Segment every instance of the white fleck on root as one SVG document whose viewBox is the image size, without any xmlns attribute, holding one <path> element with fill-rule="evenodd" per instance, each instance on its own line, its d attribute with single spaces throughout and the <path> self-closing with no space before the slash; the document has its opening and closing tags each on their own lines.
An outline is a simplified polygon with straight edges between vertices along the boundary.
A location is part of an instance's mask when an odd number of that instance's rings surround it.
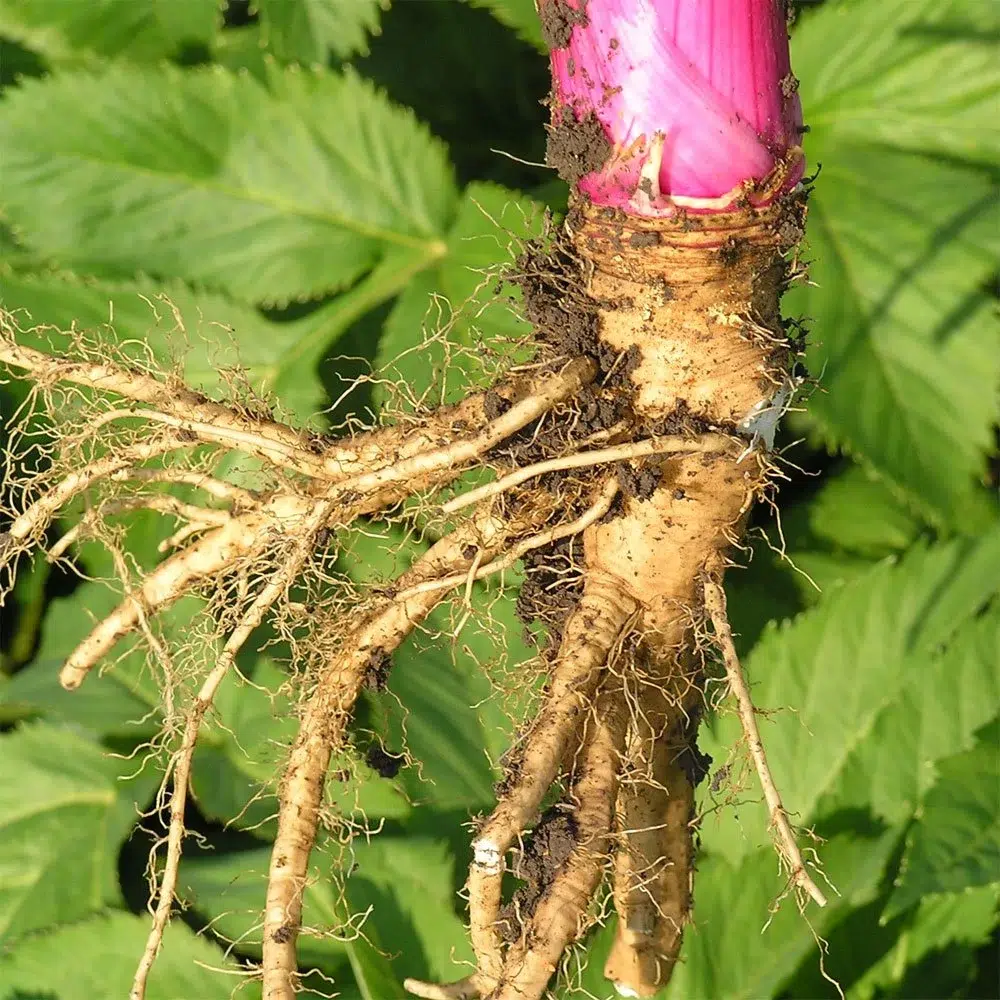
<svg viewBox="0 0 1000 1000">
<path fill-rule="evenodd" d="M 574 775 L 567 800 L 576 844 L 544 890 L 518 940 L 508 951 L 498 982 L 488 996 L 489 1000 L 523 1000 L 527 997 L 540 997 L 557 968 L 564 949 L 582 933 L 586 912 L 606 865 L 626 729 L 626 714 L 619 686 L 597 696 L 593 716 L 587 719 L 582 747 L 575 763 Z"/>
<path fill-rule="evenodd" d="M 822 907 L 827 905 L 826 897 L 809 875 L 786 810 L 770 770 L 756 718 L 756 712 L 745 676 L 735 648 L 727 615 L 725 590 L 715 577 L 709 575 L 704 584 L 705 606 L 714 628 L 716 642 L 723 656 L 729 687 L 736 699 L 739 718 L 768 808 L 778 854 L 788 871 L 792 883 Z"/>
<path fill-rule="evenodd" d="M 535 818 L 541 802 L 555 778 L 592 700 L 601 672 L 637 609 L 637 603 L 612 582 L 596 574 L 588 574 L 582 599 L 567 622 L 544 705 L 512 767 L 515 778 L 473 843 L 474 857 L 469 873 L 470 933 L 480 975 L 489 983 L 499 982 L 503 965 L 503 948 L 498 926 L 505 855 L 519 835 Z"/>
</svg>

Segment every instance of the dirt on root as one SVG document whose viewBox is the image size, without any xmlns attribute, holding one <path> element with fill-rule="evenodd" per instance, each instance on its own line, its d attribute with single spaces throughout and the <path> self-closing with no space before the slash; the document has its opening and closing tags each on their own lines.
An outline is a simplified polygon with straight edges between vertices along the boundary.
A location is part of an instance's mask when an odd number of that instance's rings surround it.
<svg viewBox="0 0 1000 1000">
<path fill-rule="evenodd" d="M 584 175 L 603 169 L 613 151 L 603 126 L 593 111 L 578 121 L 570 108 L 561 108 L 555 117 L 559 119 L 547 129 L 546 163 L 557 171 L 558 175 L 573 188 Z"/>
<path fill-rule="evenodd" d="M 571 539 L 565 539 L 551 545 L 534 550 L 526 554 L 523 561 L 525 574 L 515 606 L 516 615 L 524 625 L 529 626 L 537 622 L 545 627 L 551 645 L 558 645 L 565 622 L 578 604 L 583 592 L 583 575 L 566 573 L 581 556 L 580 543 Z"/>
<path fill-rule="evenodd" d="M 369 655 L 364 667 L 363 684 L 364 688 L 370 691 L 382 692 L 386 689 L 392 664 L 391 657 L 387 651 L 380 647 L 376 647 L 370 651 Z"/>
<path fill-rule="evenodd" d="M 576 844 L 577 830 L 572 814 L 550 809 L 541 818 L 527 843 L 514 871 L 515 876 L 524 883 L 500 909 L 498 925 L 502 937 L 508 944 L 518 940 L 525 924 L 529 921 L 540 898 L 561 867 L 570 856 Z"/>
<path fill-rule="evenodd" d="M 653 462 L 647 461 L 642 463 L 624 462 L 617 462 L 615 468 L 616 474 L 622 493 L 626 496 L 642 501 L 650 499 L 660 485 L 661 479 L 660 469 Z"/>
<path fill-rule="evenodd" d="M 568 46 L 575 26 L 585 27 L 590 23 L 586 10 L 588 0 L 579 0 L 578 6 L 573 7 L 562 0 L 543 0 L 538 6 L 538 11 L 543 39 L 551 52 Z"/>
</svg>

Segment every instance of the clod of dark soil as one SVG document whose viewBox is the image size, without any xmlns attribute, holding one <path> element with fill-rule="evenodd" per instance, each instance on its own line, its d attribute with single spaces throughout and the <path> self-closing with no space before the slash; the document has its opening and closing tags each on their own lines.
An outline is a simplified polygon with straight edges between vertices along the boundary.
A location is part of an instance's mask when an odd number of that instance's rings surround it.
<svg viewBox="0 0 1000 1000">
<path fill-rule="evenodd" d="M 383 778 L 394 778 L 400 770 L 405 760 L 403 755 L 398 756 L 388 753 L 380 743 L 375 742 L 366 750 L 365 763 Z"/>
<path fill-rule="evenodd" d="M 661 477 L 659 471 L 647 463 L 637 466 L 629 462 L 619 462 L 616 466 L 616 475 L 623 494 L 639 501 L 648 500 L 654 494 L 660 483 Z"/>
<path fill-rule="evenodd" d="M 510 901 L 501 906 L 499 926 L 501 935 L 509 944 L 519 938 L 523 922 L 529 919 L 540 897 L 576 846 L 576 826 L 573 816 L 566 813 L 549 810 L 541 818 L 530 838 L 514 871 L 515 876 L 526 884 L 517 889 Z"/>
<path fill-rule="evenodd" d="M 548 47 L 552 51 L 564 48 L 569 44 L 574 26 L 586 27 L 590 22 L 586 12 L 587 0 L 579 0 L 578 7 L 573 7 L 562 0 L 544 0 L 538 6 L 538 11 L 543 39 Z"/>
<path fill-rule="evenodd" d="M 546 162 L 573 188 L 584 175 L 602 169 L 608 160 L 612 150 L 603 126 L 592 110 L 586 117 L 577 121 L 572 111 L 564 108 L 559 123 L 548 128 Z"/>
<path fill-rule="evenodd" d="M 490 389 L 486 394 L 484 401 L 484 410 L 486 417 L 490 420 L 495 420 L 508 411 L 512 406 L 511 402 L 494 389 Z"/>
<path fill-rule="evenodd" d="M 570 565 L 573 557 L 580 558 L 580 552 L 571 550 L 572 540 L 566 539 L 549 546 L 540 548 L 526 554 L 524 558 L 525 575 L 515 606 L 516 615 L 523 624 L 529 625 L 537 621 L 545 626 L 551 639 L 557 639 L 566 620 L 578 604 L 583 591 L 582 577 L 574 576 L 567 577 L 563 571 Z"/>
</svg>

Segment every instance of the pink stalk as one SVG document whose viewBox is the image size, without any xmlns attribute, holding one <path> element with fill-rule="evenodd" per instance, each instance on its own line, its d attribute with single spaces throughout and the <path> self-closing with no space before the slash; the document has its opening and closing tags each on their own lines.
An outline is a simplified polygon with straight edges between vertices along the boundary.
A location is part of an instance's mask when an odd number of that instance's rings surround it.
<svg viewBox="0 0 1000 1000">
<path fill-rule="evenodd" d="M 731 210 L 743 200 L 759 206 L 794 186 L 802 176 L 804 162 L 799 144 L 803 120 L 795 77 L 791 74 L 784 2 L 778 0 L 541 0 L 539 11 L 551 49 L 554 161 L 592 202 L 646 217 L 673 216 L 679 208 L 707 213 Z M 577 146 L 572 164 L 558 150 L 558 135 L 565 124 L 578 132 L 582 124 L 592 140 L 584 150 Z"/>
</svg>

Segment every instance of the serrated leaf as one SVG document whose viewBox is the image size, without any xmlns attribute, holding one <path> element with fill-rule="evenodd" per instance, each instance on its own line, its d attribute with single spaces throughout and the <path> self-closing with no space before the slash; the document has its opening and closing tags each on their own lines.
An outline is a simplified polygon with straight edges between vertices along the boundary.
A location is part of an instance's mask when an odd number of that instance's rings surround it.
<svg viewBox="0 0 1000 1000">
<path fill-rule="evenodd" d="M 31 937 L 0 959 L 1 998 L 8 1000 L 31 997 L 57 998 L 61 1000 L 94 1000 L 99 997 L 128 997 L 138 958 L 142 953 L 149 930 L 149 918 L 118 912 Z M 235 965 L 228 961 L 220 949 L 194 934 L 181 920 L 173 920 L 166 929 L 161 951 L 150 974 L 145 995 L 146 1000 L 230 1000 L 233 992 Z M 239 995 L 250 1000 L 260 996 L 259 987 L 249 983 L 241 988 Z"/>
<path fill-rule="evenodd" d="M 74 3 L 63 0 L 0 0 L 0 32 L 54 61 L 62 62 L 97 57 L 122 57 L 134 60 L 156 60 L 176 54 L 183 44 L 209 43 L 222 20 L 218 0 L 184 0 L 183 4 L 170 0 L 91 0 L 87 3 Z"/>
<path fill-rule="evenodd" d="M 117 780 L 122 771 L 121 761 L 112 760 L 103 749 L 68 730 L 42 724 L 28 724 L 0 738 L 4 777 L 0 785 L 0 940 L 9 940 L 54 924 L 76 920 L 118 900 L 116 852 L 136 819 L 132 797 Z"/>
<path fill-rule="evenodd" d="M 446 841 L 419 833 L 407 827 L 401 835 L 383 834 L 352 846 L 355 865 L 347 884 L 348 895 L 354 908 L 360 910 L 372 906 L 370 921 L 382 942 L 393 942 L 391 962 L 397 975 L 442 981 L 452 980 L 461 975 L 461 964 L 474 958 L 466 938 L 464 922 L 456 913 L 458 897 L 454 890 L 455 860 Z M 424 828 L 437 826 L 431 817 L 425 817 Z M 431 815 L 441 822 L 442 815 L 436 812 Z"/>
<path fill-rule="evenodd" d="M 891 850 L 899 838 L 900 830 L 890 829 L 877 838 L 841 835 L 821 846 L 823 872 L 837 891 L 822 911 L 811 908 L 806 921 L 791 899 L 786 899 L 772 918 L 773 905 L 780 889 L 773 849 L 766 848 L 746 857 L 738 867 L 732 867 L 722 858 L 709 855 L 699 860 L 697 886 L 694 898 L 694 925 L 686 929 L 681 959 L 663 996 L 668 1000 L 687 1000 L 694 997 L 716 1000 L 759 1000 L 779 995 L 781 987 L 812 952 L 819 963 L 816 939 L 852 909 L 873 900 Z M 739 946 L 733 947 L 733 935 L 738 935 Z"/>
<path fill-rule="evenodd" d="M 925 796 L 918 819 L 909 835 L 897 886 L 884 913 L 886 920 L 931 893 L 952 892 L 1000 881 L 1000 723 L 999 718 L 981 730 L 973 749 L 938 762 L 938 781 Z"/>
<path fill-rule="evenodd" d="M 847 993 L 848 1000 L 871 1000 L 888 990 L 891 996 L 906 997 L 898 991 L 908 969 L 951 946 L 960 945 L 970 949 L 979 947 L 986 943 L 998 920 L 997 907 L 1000 891 L 996 886 L 987 886 L 963 892 L 935 895 L 923 899 L 913 911 L 912 918 L 901 931 L 892 947 L 851 986 Z"/>
<path fill-rule="evenodd" d="M 997 378 L 1000 373 L 1000 333 L 984 285 L 994 269 L 1000 223 L 996 187 L 980 164 L 982 143 L 1000 92 L 1000 78 L 985 42 L 988 32 L 968 5 L 891 0 L 863 11 L 877 26 L 875 44 L 861 44 L 859 3 L 829 3 L 806 18 L 794 37 L 793 55 L 812 132 L 805 141 L 809 159 L 823 167 L 811 203 L 807 243 L 813 285 L 793 291 L 787 306 L 815 323 L 808 363 L 829 391 L 812 397 L 809 409 L 830 442 L 861 456 L 910 497 L 926 518 L 960 530 L 975 531 L 990 515 L 990 505 L 981 492 L 985 455 L 993 446 L 990 427 L 998 416 Z M 842 41 L 831 60 L 831 37 Z"/>
<path fill-rule="evenodd" d="M 62 266 L 107 278 L 130 278 L 142 270 L 162 279 L 179 278 L 253 302 L 316 296 L 345 287 L 372 269 L 394 247 L 420 251 L 429 264 L 445 251 L 440 237 L 450 221 L 455 195 L 446 153 L 406 111 L 395 107 L 354 73 L 273 71 L 266 87 L 248 75 L 233 75 L 217 69 L 182 70 L 114 67 L 101 74 L 68 73 L 24 84 L 0 103 L 0 180 L 6 212 L 28 246 L 53 258 Z"/>
<path fill-rule="evenodd" d="M 531 330 L 517 312 L 518 290 L 508 284 L 500 285 L 499 266 L 511 262 L 521 243 L 541 233 L 544 218 L 541 204 L 494 184 L 474 183 L 466 188 L 447 240 L 447 253 L 435 267 L 427 270 L 398 298 L 380 339 L 376 365 L 393 378 L 402 379 L 416 396 L 443 378 L 442 398 L 452 401 L 463 396 L 480 365 L 476 353 L 482 345 L 500 351 L 512 349 L 508 345 Z M 441 331 L 445 341 L 426 342 Z"/>
<path fill-rule="evenodd" d="M 890 560 L 830 593 L 814 608 L 781 627 L 768 629 L 745 662 L 757 709 L 770 713 L 762 722 L 762 733 L 775 781 L 794 820 L 803 826 L 816 819 L 823 797 L 840 791 L 850 804 L 866 802 L 871 795 L 879 812 L 894 820 L 910 810 L 927 765 L 911 755 L 912 746 L 883 746 L 874 737 L 881 724 L 896 731 L 914 704 L 909 691 L 928 676 L 946 644 L 953 643 L 958 658 L 964 632 L 976 629 L 975 617 L 999 588 L 994 563 L 1000 559 L 1000 530 L 979 541 L 915 549 L 897 564 Z M 988 658 L 964 669 L 951 688 L 933 688 L 916 706 L 929 714 L 916 723 L 922 752 L 950 753 L 949 739 L 964 740 L 977 722 L 977 700 L 996 698 L 996 663 L 992 656 L 992 641 L 981 651 Z M 768 840 L 767 819 L 756 789 L 756 777 L 746 778 L 754 804 L 728 806 L 706 818 L 702 829 L 706 844 L 734 858 Z M 728 713 L 702 734 L 700 745 L 721 764 L 741 739 L 739 723 Z M 986 700 L 986 711 L 996 712 L 995 702 Z M 855 782 L 867 780 L 864 791 Z M 885 768 L 884 782 L 877 772 Z"/>
<path fill-rule="evenodd" d="M 461 604 L 453 613 L 447 601 L 395 653 L 386 693 L 368 695 L 377 713 L 378 736 L 396 753 L 406 746 L 417 764 L 400 772 L 400 778 L 415 803 L 432 804 L 437 808 L 481 809 L 492 804 L 495 773 L 491 765 L 507 747 L 512 723 L 496 700 L 484 667 L 500 670 L 500 659 L 512 666 L 533 655 L 523 642 L 511 592 L 477 586 L 472 593 L 473 614 L 466 619 Z M 356 533 L 342 550 L 342 566 L 356 581 L 390 580 L 425 548 L 392 527 L 380 536 L 371 530 Z"/>
<path fill-rule="evenodd" d="M 911 816 L 921 796 L 931 787 L 937 775 L 936 762 L 958 750 L 971 748 L 975 731 L 990 720 L 1000 708 L 1000 609 L 994 607 L 958 633 L 943 653 L 918 660 L 922 665 L 919 683 L 904 684 L 892 702 L 884 707 L 872 724 L 867 738 L 844 760 L 842 774 L 824 809 L 847 808 L 868 808 L 893 822 Z"/>
<path fill-rule="evenodd" d="M 207 721 L 195 754 L 192 775 L 192 787 L 202 812 L 208 817 L 265 838 L 272 838 L 276 832 L 277 784 L 282 773 L 288 750 L 298 730 L 295 709 L 287 690 L 288 677 L 265 657 L 257 658 L 251 683 L 233 671 L 225 678 L 214 701 L 211 720 Z M 339 814 L 358 820 L 375 822 L 388 818 L 399 819 L 408 815 L 411 809 L 398 783 L 378 777 L 372 770 L 358 767 L 347 782 L 327 781 L 326 801 Z M 328 770 L 332 774 L 340 770 L 341 764 L 335 759 Z"/>
<path fill-rule="evenodd" d="M 884 146 L 934 152 L 993 164 L 1000 147 L 995 127 L 997 95 L 1000 91 L 1000 68 L 993 52 L 1000 21 L 996 8 L 970 0 L 880 0 L 876 5 L 865 0 L 839 0 L 804 18 L 794 34 L 794 64 L 802 79 L 808 121 L 818 129 L 833 129 Z"/>
<path fill-rule="evenodd" d="M 323 63 L 331 50 L 341 58 L 368 51 L 368 35 L 378 32 L 382 0 L 260 0 L 258 7 L 262 29 L 262 43 L 281 62 Z"/>
<path fill-rule="evenodd" d="M 902 551 L 915 541 L 921 530 L 921 523 L 884 482 L 860 465 L 851 465 L 841 474 L 827 477 L 819 491 L 806 504 L 793 507 L 790 516 L 792 520 L 804 515 L 810 534 L 833 548 L 876 558 Z M 797 548 L 796 539 L 789 537 L 789 518 L 783 518 L 782 524 L 792 549 Z"/>
<path fill-rule="evenodd" d="M 540 21 L 535 5 L 535 0 L 469 0 L 472 6 L 486 8 L 503 24 L 511 28 L 525 41 L 541 52 L 548 51 L 542 36 Z"/>
<path fill-rule="evenodd" d="M 271 851 L 269 846 L 251 850 L 217 855 L 188 851 L 183 858 L 178 886 L 180 895 L 199 917 L 211 922 L 214 931 L 222 940 L 234 942 L 239 953 L 259 960 L 262 946 L 261 923 Z M 347 972 L 346 943 L 333 936 L 302 935 L 297 946 L 302 966 L 314 966 L 339 979 Z M 308 883 L 303 896 L 303 925 L 311 927 L 329 927 L 335 916 L 339 922 L 330 885 L 325 880 Z"/>
</svg>

